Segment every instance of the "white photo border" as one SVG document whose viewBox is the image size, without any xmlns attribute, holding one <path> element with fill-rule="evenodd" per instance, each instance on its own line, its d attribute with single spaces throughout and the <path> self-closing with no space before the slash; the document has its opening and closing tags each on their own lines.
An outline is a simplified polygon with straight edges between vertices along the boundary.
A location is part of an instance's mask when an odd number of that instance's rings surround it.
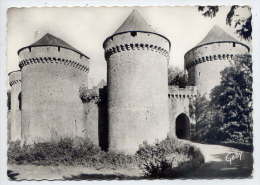
<svg viewBox="0 0 260 185">
<path fill-rule="evenodd" d="M 0 99 L 0 176 L 0 185 L 13 184 L 18 184 L 23 185 L 28 184 L 32 185 L 37 184 L 68 184 L 72 185 L 85 184 L 119 184 L 127 184 L 131 185 L 138 184 L 153 184 L 151 185 L 160 184 L 179 184 L 183 185 L 188 184 L 190 185 L 195 184 L 212 184 L 216 185 L 220 184 L 239 185 L 253 185 L 260 184 L 260 133 L 260 106 L 260 96 L 256 96 L 260 94 L 260 0 L 55 0 L 57 1 L 49 0 L 0 0 Z M 114 6 L 121 6 L 119 7 L 128 6 L 187 6 L 201 5 L 249 5 L 252 9 L 252 24 L 253 28 L 252 39 L 253 79 L 253 102 L 254 108 L 253 112 L 254 124 L 254 164 L 253 179 L 222 179 L 218 180 L 216 179 L 202 180 L 198 179 L 182 180 L 137 180 L 139 181 L 132 180 L 92 181 L 82 180 L 84 181 L 25 181 L 19 182 L 13 181 L 9 181 L 7 175 L 7 108 L 6 104 L 7 96 L 6 94 L 7 90 L 7 24 L 7 9 L 13 7 L 78 7 L 95 6 L 93 7 L 105 6 L 109 7 Z"/>
</svg>

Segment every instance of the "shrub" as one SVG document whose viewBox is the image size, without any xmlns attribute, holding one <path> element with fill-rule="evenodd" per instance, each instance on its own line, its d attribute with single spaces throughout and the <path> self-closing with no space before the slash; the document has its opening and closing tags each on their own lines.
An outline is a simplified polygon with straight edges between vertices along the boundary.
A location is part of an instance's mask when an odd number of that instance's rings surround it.
<svg viewBox="0 0 260 185">
<path fill-rule="evenodd" d="M 140 161 L 140 167 L 143 171 L 146 176 L 153 178 L 172 178 L 177 177 L 190 170 L 197 168 L 204 162 L 204 158 L 202 154 L 199 149 L 192 145 L 186 142 L 180 141 L 176 139 L 170 138 L 166 138 L 164 141 L 158 142 L 154 145 L 150 145 L 145 143 L 140 147 L 136 154 Z"/>
<path fill-rule="evenodd" d="M 65 138 L 55 143 L 53 142 L 37 143 L 33 145 L 27 145 L 21 146 L 19 142 L 11 143 L 9 144 L 8 153 L 8 163 L 13 164 L 23 164 L 46 165 L 83 165 L 89 167 L 101 168 L 104 167 L 118 168 L 133 167 L 137 164 L 135 156 L 114 153 L 101 151 L 99 147 L 95 145 L 88 139 L 84 139 L 78 138 L 73 140 L 69 138 Z"/>
<path fill-rule="evenodd" d="M 16 158 L 17 160 L 17 158 L 21 152 L 20 141 L 15 141 L 17 142 L 10 142 L 9 144 L 7 153 L 8 157 L 8 163 L 17 163 Z"/>
<path fill-rule="evenodd" d="M 200 166 L 205 161 L 200 151 L 192 145 L 186 142 L 168 138 L 160 142 L 158 142 L 154 145 L 150 145 L 145 142 L 134 155 L 128 155 L 120 153 L 108 152 L 102 151 L 99 147 L 95 145 L 88 139 L 84 139 L 78 138 L 73 140 L 68 138 L 65 138 L 56 143 L 52 142 L 39 143 L 32 145 L 25 145 L 21 146 L 19 142 L 11 143 L 9 144 L 8 153 L 8 162 L 12 164 L 53 165 L 68 165 L 73 166 L 80 165 L 88 167 L 101 168 L 111 168 L 115 169 L 126 168 L 141 168 L 146 176 L 153 178 L 166 178 L 177 177 L 188 171 L 187 169 L 191 170 Z"/>
<path fill-rule="evenodd" d="M 79 90 L 79 95 L 82 101 L 82 103 L 88 103 L 92 101 L 96 103 L 100 102 L 100 98 L 99 96 L 98 89 L 96 88 L 92 89 L 88 89 L 85 87 L 81 87 Z"/>
</svg>

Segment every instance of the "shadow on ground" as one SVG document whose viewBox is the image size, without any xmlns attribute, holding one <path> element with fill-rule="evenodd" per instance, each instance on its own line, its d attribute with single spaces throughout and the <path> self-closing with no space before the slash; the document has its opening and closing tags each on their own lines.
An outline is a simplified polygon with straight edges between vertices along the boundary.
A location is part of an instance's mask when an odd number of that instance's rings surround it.
<svg viewBox="0 0 260 185">
<path fill-rule="evenodd" d="M 213 155 L 220 161 L 210 161 L 201 166 L 200 168 L 196 170 L 185 175 L 184 178 L 192 178 L 196 179 L 197 178 L 202 179 L 200 178 L 209 179 L 221 179 L 244 178 L 248 178 L 252 177 L 253 165 L 253 157 L 251 153 L 243 152 L 242 159 L 236 159 L 231 162 L 225 160 L 227 155 L 227 153 L 221 154 L 217 154 Z"/>
<path fill-rule="evenodd" d="M 239 150 L 233 148 L 216 145 L 211 145 L 201 144 L 195 143 L 201 150 L 205 158 L 205 163 L 199 168 L 181 175 L 176 179 L 233 179 L 248 178 L 252 177 L 253 165 L 253 155 L 252 153 Z M 23 165 L 10 165 L 7 173 L 8 177 L 12 180 L 19 180 L 23 179 L 25 180 L 34 179 L 45 180 L 49 179 L 62 180 L 131 180 L 152 179 L 144 176 L 139 170 L 133 169 L 113 170 L 115 169 L 92 169 L 83 167 L 63 166 L 45 166 Z M 241 153 L 241 159 L 239 158 L 232 160 L 231 162 L 226 160 L 227 155 L 232 154 Z"/>
<path fill-rule="evenodd" d="M 17 180 L 17 175 L 18 177 L 19 173 L 17 173 L 11 170 L 7 170 L 7 176 L 8 176 L 10 180 Z"/>
<path fill-rule="evenodd" d="M 64 175 L 63 179 L 66 180 L 136 180 L 145 179 L 144 177 L 136 176 L 129 176 L 121 174 L 81 174 L 79 175 L 73 175 L 69 177 L 65 177 Z"/>
</svg>

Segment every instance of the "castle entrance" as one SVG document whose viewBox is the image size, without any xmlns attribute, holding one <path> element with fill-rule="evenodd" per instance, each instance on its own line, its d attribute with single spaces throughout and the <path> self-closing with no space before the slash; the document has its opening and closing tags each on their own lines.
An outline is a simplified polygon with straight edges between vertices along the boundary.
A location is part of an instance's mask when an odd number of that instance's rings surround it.
<svg viewBox="0 0 260 185">
<path fill-rule="evenodd" d="M 180 139 L 189 139 L 190 137 L 190 122 L 188 116 L 185 114 L 183 113 L 179 115 L 176 119 L 176 136 Z"/>
</svg>

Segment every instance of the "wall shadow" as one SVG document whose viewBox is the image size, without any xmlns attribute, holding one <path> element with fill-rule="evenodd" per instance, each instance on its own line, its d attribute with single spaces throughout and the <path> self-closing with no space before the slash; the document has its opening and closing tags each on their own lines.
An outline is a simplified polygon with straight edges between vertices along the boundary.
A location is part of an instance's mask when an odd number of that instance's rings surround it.
<svg viewBox="0 0 260 185">
<path fill-rule="evenodd" d="M 108 121 L 108 113 L 107 96 L 107 88 L 105 85 L 104 87 L 99 89 L 100 101 L 98 104 L 98 132 L 99 144 L 100 148 L 104 151 L 108 151 L 108 139 L 109 135 L 108 135 L 109 130 Z"/>
</svg>

